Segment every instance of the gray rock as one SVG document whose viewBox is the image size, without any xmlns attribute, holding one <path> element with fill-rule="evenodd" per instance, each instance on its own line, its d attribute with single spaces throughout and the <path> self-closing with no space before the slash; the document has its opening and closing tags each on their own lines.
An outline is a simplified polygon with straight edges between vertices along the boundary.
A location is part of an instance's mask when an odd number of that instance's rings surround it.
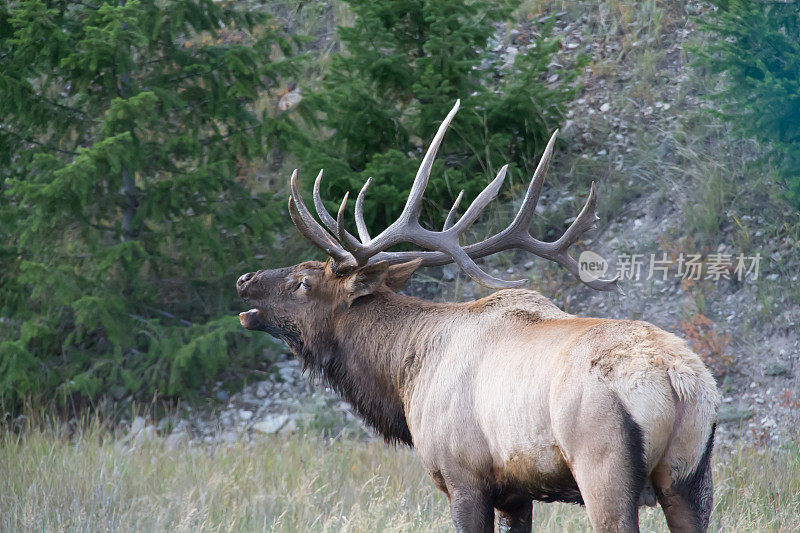
<svg viewBox="0 0 800 533">
<path fill-rule="evenodd" d="M 781 377 L 789 376 L 790 372 L 789 367 L 781 363 L 772 363 L 765 369 L 764 373 L 766 376 Z"/>
<path fill-rule="evenodd" d="M 129 437 L 135 436 L 141 432 L 145 427 L 146 423 L 146 419 L 142 417 L 137 417 L 132 421 L 129 433 Z"/>
<path fill-rule="evenodd" d="M 719 422 L 728 423 L 740 423 L 749 420 L 753 415 L 752 410 L 745 408 L 741 409 L 731 405 L 723 405 L 719 410 L 717 418 Z"/>
<path fill-rule="evenodd" d="M 171 423 L 171 419 L 168 417 L 162 417 L 158 422 L 156 426 L 156 430 L 160 433 L 162 433 L 167 430 Z"/>
<path fill-rule="evenodd" d="M 144 418 L 137 417 L 132 424 L 132 428 L 129 434 L 120 442 L 127 443 L 133 446 L 136 446 L 144 442 L 152 441 L 155 437 L 155 426 L 151 425 L 143 426 L 144 422 Z M 138 431 L 134 431 L 135 428 Z"/>
<path fill-rule="evenodd" d="M 288 434 L 292 433 L 296 431 L 298 426 L 295 418 L 290 418 L 286 423 L 280 430 L 280 434 Z"/>
<path fill-rule="evenodd" d="M 164 439 L 164 447 L 169 451 L 173 451 L 185 444 L 189 441 L 189 435 L 184 431 L 175 431 Z"/>
<path fill-rule="evenodd" d="M 279 374 L 282 381 L 289 384 L 294 384 L 296 377 L 296 371 L 293 367 L 285 366 L 280 368 L 279 369 Z"/>
<path fill-rule="evenodd" d="M 230 396 L 228 392 L 224 390 L 220 390 L 216 392 L 216 397 L 219 401 L 224 402 L 228 400 Z"/>
<path fill-rule="evenodd" d="M 251 420 L 253 416 L 253 412 L 248 410 L 243 409 L 239 411 L 239 416 L 240 420 L 247 421 Z"/>
<path fill-rule="evenodd" d="M 278 432 L 287 423 L 289 419 L 288 415 L 274 415 L 264 420 L 253 425 L 253 430 L 265 434 L 273 434 Z"/>
<path fill-rule="evenodd" d="M 223 442 L 230 444 L 234 443 L 238 440 L 239 436 L 237 432 L 232 430 L 229 430 L 222 433 L 219 438 Z"/>
<path fill-rule="evenodd" d="M 234 415 L 230 412 L 226 411 L 221 414 L 219 419 L 220 423 L 223 427 L 231 427 L 234 423 Z"/>
<path fill-rule="evenodd" d="M 263 381 L 259 382 L 256 388 L 255 396 L 260 399 L 264 399 L 270 394 L 272 387 L 272 383 L 269 381 Z"/>
<path fill-rule="evenodd" d="M 112 387 L 110 392 L 115 400 L 119 401 L 124 397 L 126 390 L 124 387 L 118 385 Z"/>
</svg>

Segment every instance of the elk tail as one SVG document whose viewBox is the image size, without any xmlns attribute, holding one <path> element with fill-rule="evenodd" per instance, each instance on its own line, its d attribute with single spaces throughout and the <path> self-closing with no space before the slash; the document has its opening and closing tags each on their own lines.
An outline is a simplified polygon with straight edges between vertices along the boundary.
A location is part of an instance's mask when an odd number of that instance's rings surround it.
<svg viewBox="0 0 800 533">
<path fill-rule="evenodd" d="M 675 406 L 675 418 L 669 441 L 671 448 L 675 447 L 682 459 L 682 471 L 676 472 L 678 479 L 690 477 L 702 464 L 708 453 L 708 445 L 712 440 L 719 397 L 714 380 L 707 368 L 696 358 L 677 358 L 667 371 Z"/>
</svg>

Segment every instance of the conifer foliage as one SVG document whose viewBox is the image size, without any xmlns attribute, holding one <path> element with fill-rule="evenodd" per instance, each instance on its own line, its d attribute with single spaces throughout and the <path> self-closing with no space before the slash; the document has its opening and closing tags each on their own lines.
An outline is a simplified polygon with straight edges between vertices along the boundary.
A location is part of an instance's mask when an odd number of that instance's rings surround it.
<svg viewBox="0 0 800 533">
<path fill-rule="evenodd" d="M 550 134 L 559 125 L 562 105 L 573 92 L 570 82 L 579 70 L 563 68 L 559 71 L 561 84 L 553 89 L 543 79 L 559 43 L 549 37 L 547 24 L 536 24 L 533 45 L 503 68 L 508 58 L 495 51 L 511 43 L 489 43 L 511 13 L 512 2 L 432 0 L 347 1 L 355 17 L 353 25 L 337 29 L 344 51 L 334 56 L 321 88 L 304 100 L 307 115 L 317 120 L 317 134 L 294 147 L 305 171 L 306 185 L 316 176 L 317 169 L 324 169 L 324 198 L 341 199 L 346 191 L 357 192 L 369 176 L 373 176 L 365 211 L 367 222 L 377 230 L 394 220 L 399 213 L 427 144 L 457 98 L 463 103 L 441 150 L 426 192 L 429 219 L 441 224 L 441 210 L 447 211 L 462 187 L 468 200 L 478 193 L 505 163 L 511 163 L 509 182 L 527 180 Z"/>
<path fill-rule="evenodd" d="M 84 2 L 16 0 L 0 6 L 0 340 L 0 398 L 8 408 L 28 394 L 48 399 L 78 393 L 89 398 L 105 391 L 178 394 L 194 389 L 225 366 L 253 357 L 259 343 L 242 333 L 234 316 L 236 275 L 254 266 L 253 253 L 267 248 L 270 234 L 284 210 L 255 197 L 236 178 L 238 168 L 262 154 L 277 138 L 288 139 L 292 133 L 279 115 L 257 111 L 254 101 L 293 69 L 288 46 L 263 14 L 236 11 L 236 4 L 203 0 L 161 2 L 154 0 L 88 0 Z"/>
<path fill-rule="evenodd" d="M 720 87 L 713 95 L 722 105 L 722 116 L 731 124 L 735 133 L 746 138 L 755 138 L 764 144 L 766 157 L 774 163 L 787 189 L 787 196 L 800 208 L 800 2 L 738 0 L 714 0 L 717 10 L 703 21 L 703 28 L 713 33 L 714 39 L 702 52 L 697 64 L 709 67 L 712 72 L 726 74 Z"/>
</svg>

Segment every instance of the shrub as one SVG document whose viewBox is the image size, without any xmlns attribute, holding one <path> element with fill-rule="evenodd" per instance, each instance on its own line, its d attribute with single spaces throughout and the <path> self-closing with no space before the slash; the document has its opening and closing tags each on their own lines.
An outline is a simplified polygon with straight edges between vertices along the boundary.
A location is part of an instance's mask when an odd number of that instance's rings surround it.
<svg viewBox="0 0 800 533">
<path fill-rule="evenodd" d="M 715 39 L 697 52 L 701 53 L 696 65 L 708 67 L 713 74 L 724 74 L 720 87 L 711 94 L 721 103 L 721 116 L 731 124 L 734 132 L 741 137 L 756 139 L 765 144 L 765 160 L 775 164 L 789 199 L 800 208 L 800 5 L 796 2 L 772 2 L 745 0 L 711 0 L 717 9 L 703 21 L 702 28 L 713 33 Z"/>
<path fill-rule="evenodd" d="M 734 358 L 727 353 L 730 342 L 730 335 L 719 333 L 711 320 L 700 312 L 680 321 L 680 329 L 694 350 L 717 378 L 721 380 L 728 374 L 734 362 Z"/>
</svg>

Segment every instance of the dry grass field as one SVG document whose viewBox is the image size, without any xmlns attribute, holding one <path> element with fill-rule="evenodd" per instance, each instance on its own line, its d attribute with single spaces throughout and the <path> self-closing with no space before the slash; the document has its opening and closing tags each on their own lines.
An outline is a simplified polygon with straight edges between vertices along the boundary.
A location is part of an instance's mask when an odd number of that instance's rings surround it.
<svg viewBox="0 0 800 533">
<path fill-rule="evenodd" d="M 410 449 L 389 447 L 381 442 L 326 438 L 315 435 L 264 438 L 253 443 L 238 443 L 214 449 L 202 446 L 167 449 L 161 439 L 126 444 L 95 423 L 66 440 L 52 429 L 28 429 L 20 433 L 5 432 L 0 438 L 0 531 L 451 531 L 447 500 L 432 487 Z M 720 451 L 715 458 L 716 494 L 711 531 L 800 531 L 800 450 L 796 444 L 776 450 L 741 447 L 733 451 Z M 589 525 L 582 507 L 563 504 L 536 504 L 534 511 L 534 531 L 586 531 Z M 667 531 L 659 508 L 640 510 L 642 531 Z"/>
</svg>

